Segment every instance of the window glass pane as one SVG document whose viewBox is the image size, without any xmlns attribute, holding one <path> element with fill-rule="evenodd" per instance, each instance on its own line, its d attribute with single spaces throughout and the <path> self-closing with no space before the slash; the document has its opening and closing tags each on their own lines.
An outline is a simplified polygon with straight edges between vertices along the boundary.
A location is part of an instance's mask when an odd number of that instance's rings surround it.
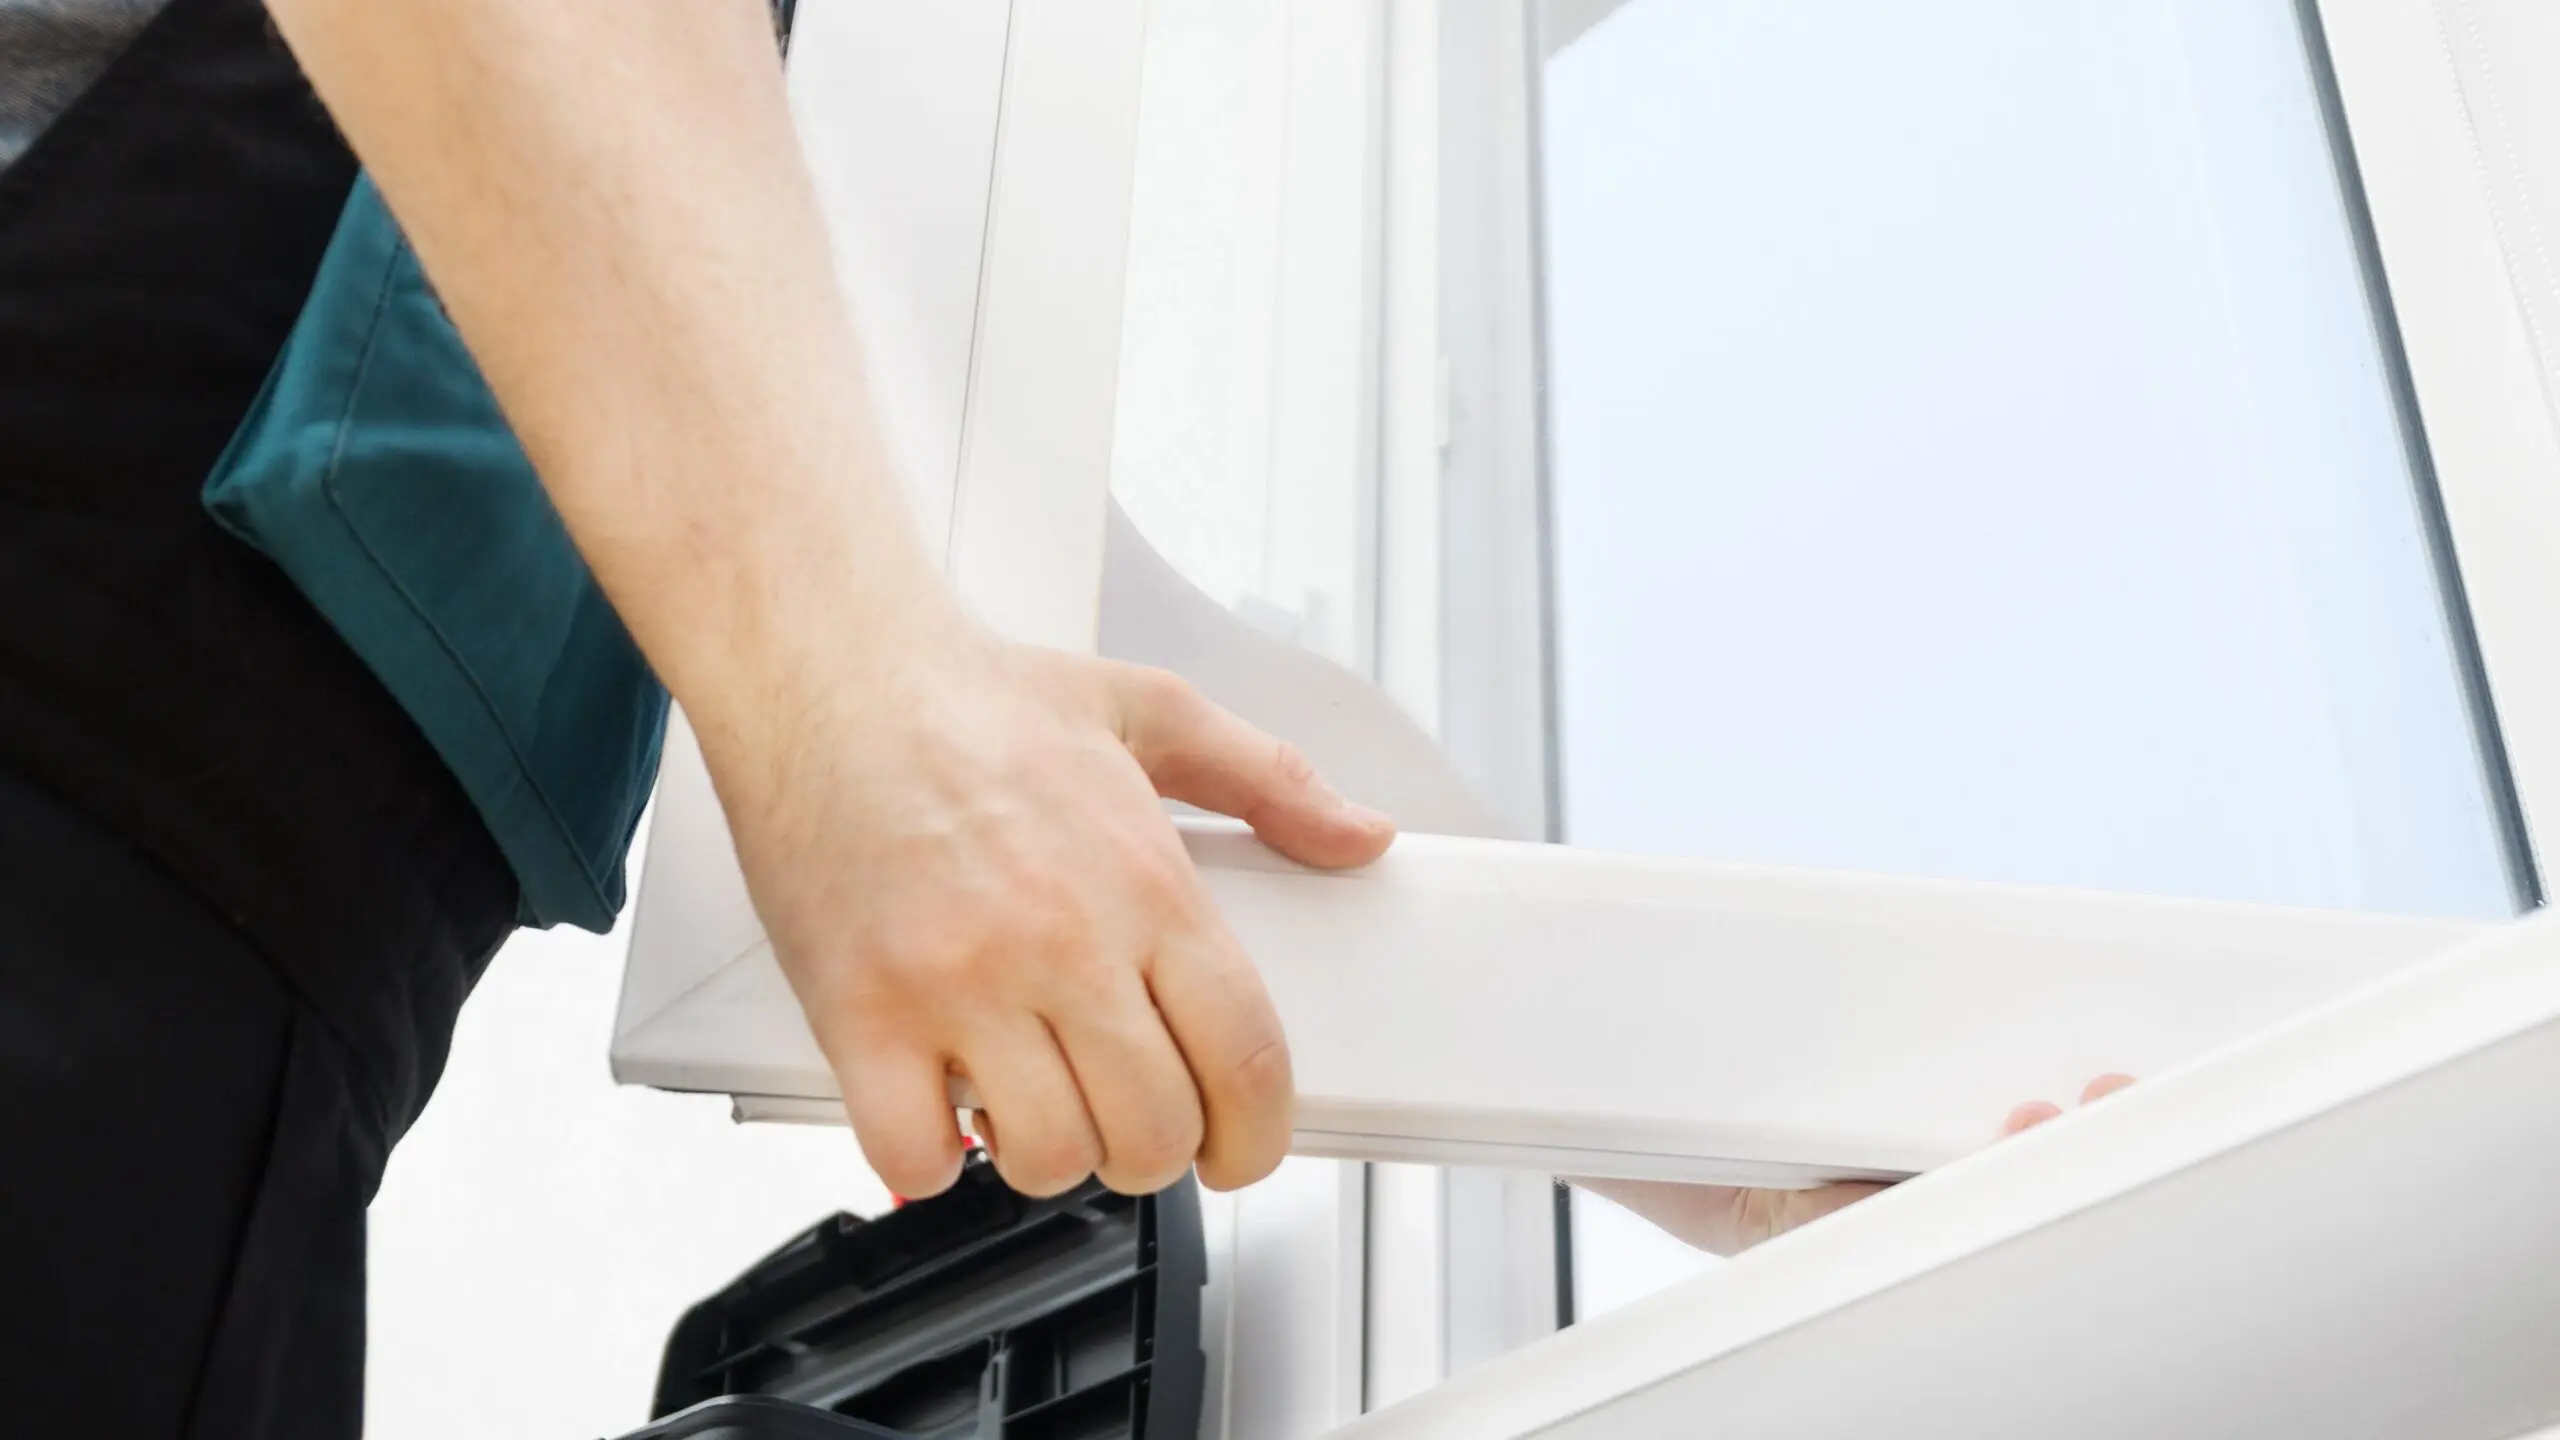
<svg viewBox="0 0 2560 1440">
<path fill-rule="evenodd" d="M 1726 3 L 1633 0 L 1549 60 L 1542 102 L 1556 612 L 1566 833 L 1582 844 L 2291 903 L 2471 915 L 2513 911 L 2500 833 L 2303 41 L 2289 0 Z"/>
<path fill-rule="evenodd" d="M 2493 917 L 2517 908 L 2505 813 L 2430 538 L 2429 513 L 2334 157 L 2312 45 L 2291 0 L 1760 0 L 1550 4 L 1539 108 L 1557 761 L 1565 838 L 1594 847 L 2318 906 Z M 1577 1262 L 1592 1301 L 1630 1291 L 1596 1242 Z"/>
</svg>

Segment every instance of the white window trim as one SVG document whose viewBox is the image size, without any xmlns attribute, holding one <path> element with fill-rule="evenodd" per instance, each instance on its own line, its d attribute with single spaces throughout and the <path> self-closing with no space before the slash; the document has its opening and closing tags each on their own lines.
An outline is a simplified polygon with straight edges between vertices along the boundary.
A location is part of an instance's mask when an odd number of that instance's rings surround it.
<svg viewBox="0 0 2560 1440">
<path fill-rule="evenodd" d="M 1281 998 L 1308 1082 L 1306 1151 L 1392 1160 L 1543 1162 L 1583 1170 L 1738 1179 L 1916 1171 L 1965 1149 L 1980 1116 L 2094 1052 L 2172 1065 L 2468 934 L 2433 922 L 1728 866 L 1614 860 L 1546 847 L 1418 836 L 1360 877 L 1310 877 L 1209 826 L 1194 828 L 1194 854 Z M 1011 633 L 1075 649 L 1093 645 L 1103 582 L 1119 281 L 1142 0 L 1109 0 L 1064 19 L 1010 6 L 1006 95 L 999 115 L 961 426 L 948 491 L 948 566 L 969 605 Z M 2326 26 L 2486 676 L 2529 835 L 2560 810 L 2560 645 L 2545 644 L 2560 596 L 2560 436 L 2500 243 L 2498 210 L 2446 52 L 2443 0 L 2321 0 Z M 2046 1017 L 2037 1054 L 2015 1045 L 2023 1030 L 1949 1001 L 1959 979 L 1916 1002 L 1912 1058 L 1976 1055 L 1978 1072 L 1917 1099 L 1740 1089 L 1679 1068 L 1680 1045 L 1627 1043 L 1629 1006 L 1600 1019 L 1549 1004 L 1529 1049 L 1499 1025 L 1433 1034 L 1416 960 L 1536 977 L 1553 961 L 1538 925 L 1560 938 L 1618 926 L 1598 995 L 1637 994 L 1663 954 L 1757 956 L 1755 1008 L 1772 968 L 1827 964 L 1844 984 L 1908 985 L 1915 962 L 2027 982 Z M 756 926 L 700 762 L 680 724 L 675 728 L 614 1053 L 617 1076 L 636 1083 L 726 1092 L 781 1115 L 834 1093 Z M 1436 334 L 1445 319 L 1438 232 L 1451 201 L 1361 179 L 1353 196 L 1384 211 L 1383 273 L 1425 259 L 1426 285 L 1383 284 L 1379 404 L 1331 433 L 1378 435 L 1375 674 L 1428 724 L 1546 662 L 1516 629 L 1481 650 L 1455 708 L 1441 537 L 1455 524 L 1437 476 L 1466 441 Z M 1331 1335 L 1285 1413 L 1324 1424 L 1434 1381 L 1505 1345 L 1454 1313 L 1489 1214 L 1505 1255 L 1530 1257 L 1514 1192 L 1466 1202 L 1443 1180 L 1378 1168 L 1358 1193 L 1339 1183 L 1268 1231 L 1298 1270 L 1330 1276 Z M 1699 1346 L 1638 1345 L 1652 1371 L 1569 1365 L 1728 1296 L 1710 1280 L 1420 1396 L 1362 1433 L 1495 1434 L 1648 1432 L 1643 1407 L 1713 1359 Z M 2136 1153 L 2166 1177 L 2256 1141 L 2194 1122 L 2197 1097 L 2305 1061 L 2300 1025 L 2259 1064 L 2227 1057 L 2063 1134 L 2177 1132 Z M 1523 833 L 1548 812 L 1541 756 L 1533 811 L 1521 758 L 1544 747 L 1541 720 L 1464 749 L 1460 762 L 1498 777 L 1500 832 Z M 1378 173 L 1438 172 L 1438 137 L 1413 138 L 1440 106 L 1443 75 L 1426 91 L 1389 89 L 1373 141 Z M 1820 1081 L 1800 1042 L 1837 1031 L 1839 1012 L 1811 988 L 1734 1029 L 1730 1059 L 1782 1038 L 1795 1076 Z M 1984 1201 L 2059 1143 L 2026 1145 L 1903 1192 Z M 1986 1225 L 2061 1215 L 2070 1164 L 2051 1158 Z M 1398 64 L 1439 25 L 1434 0 L 1391 0 L 1373 39 Z M 1897 1198 L 1836 1235 L 1896 1232 L 1876 1245 L 1910 1261 L 1915 1200 Z M 1447 939 L 1497 900 L 1514 922 L 1457 965 Z M 1578 1409 L 1487 1410 L 1484 1396 L 1578 1396 Z M 2347 1076 L 2384 1088 L 2418 1076 L 2360 1055 Z M 2206 954 L 2218 956 L 2217 999 L 2175 991 Z M 1920 1250 L 1950 1272 L 1991 1229 Z M 1517 537 L 1487 531 L 1487 573 L 1518 563 Z M 2493 962 L 2530 968 L 2540 949 L 2492 946 Z M 2312 1097 L 2324 1113 L 2364 1103 L 2334 1086 Z M 2092 1013 L 2135 1015 L 2129 1028 L 2073 1029 Z M 1630 1057 L 1592 1089 L 1590 1055 Z M 1810 1291 L 1812 1302 L 1871 1293 L 1843 1283 Z M 1348 1005 L 1325 977 L 1374 990 Z M 1325 967 L 1357 953 L 1371 958 L 1348 975 Z"/>
</svg>

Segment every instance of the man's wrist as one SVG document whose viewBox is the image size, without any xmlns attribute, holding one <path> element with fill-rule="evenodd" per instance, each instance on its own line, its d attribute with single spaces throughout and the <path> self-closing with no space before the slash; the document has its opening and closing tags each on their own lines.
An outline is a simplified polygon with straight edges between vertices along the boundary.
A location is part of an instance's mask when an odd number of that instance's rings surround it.
<svg viewBox="0 0 2560 1440">
<path fill-rule="evenodd" d="M 686 636 L 688 655 L 675 674 L 661 672 L 675 698 L 682 704 L 729 804 L 760 803 L 813 748 L 846 745 L 866 730 L 912 722 L 919 703 L 933 688 L 929 675 L 988 638 L 965 614 L 938 573 L 903 556 L 867 567 L 859 556 L 817 560 L 804 555 L 792 563 L 850 567 L 831 576 L 751 582 L 724 624 L 694 628 Z M 716 635 L 711 646 L 692 643 Z"/>
</svg>

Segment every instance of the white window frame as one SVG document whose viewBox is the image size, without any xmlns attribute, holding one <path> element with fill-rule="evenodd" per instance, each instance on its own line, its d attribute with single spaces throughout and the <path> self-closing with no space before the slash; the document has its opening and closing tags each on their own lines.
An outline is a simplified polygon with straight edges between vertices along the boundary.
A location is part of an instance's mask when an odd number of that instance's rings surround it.
<svg viewBox="0 0 2560 1440">
<path fill-rule="evenodd" d="M 2508 291 L 2511 270 L 2539 258 L 2530 246 L 2497 247 L 2497 231 L 2528 238 L 2531 218 L 2497 214 L 2501 199 L 2481 183 L 2503 137 L 2483 135 L 2448 89 L 2461 42 L 2482 43 L 2455 5 L 2354 6 L 2331 2 L 2307 9 L 2313 32 L 2354 53 L 2331 58 L 2332 104 L 2356 99 L 2344 125 L 2357 156 L 2342 178 L 2373 214 L 2371 262 L 2383 272 L 2385 347 L 2408 358 L 2394 382 L 2417 386 L 2419 481 L 2436 486 L 2440 520 L 2483 673 L 2487 709 L 2498 716 L 2492 784 L 2510 783 L 2523 816 L 2522 890 L 2539 894 L 2532 816 L 2560 814 L 2560 746 L 2508 739 L 2551 736 L 2560 650 L 2551 643 L 2552 544 L 2560 540 L 2560 486 L 2516 483 L 2524 477 L 2556 475 L 2545 364 L 2529 343 L 2532 312 Z M 1431 155 L 1432 212 L 1388 251 L 1410 309 L 1388 312 L 1425 331 L 1386 374 L 1389 424 L 1436 431 L 1441 453 L 1423 460 L 1389 451 L 1388 487 L 1430 488 L 1443 506 L 1471 502 L 1491 512 L 1466 523 L 1441 515 L 1438 541 L 1482 571 L 1530 551 L 1540 505 L 1500 468 L 1533 448 L 1502 428 L 1539 407 L 1540 373 L 1536 198 L 1538 26 L 1555 45 L 1604 18 L 1624 0 L 1492 0 L 1482 5 L 1403 0 L 1401 25 L 1416 37 L 1392 72 L 1389 149 Z M 1447 633 L 1453 666 L 1441 679 L 1481 707 L 1501 698 L 1463 668 L 1466 654 L 1510 653 L 1519 673 L 1547 664 L 1534 617 L 1525 620 L 1440 577 L 1448 615 L 1508 628 L 1492 639 Z M 1553 720 L 1512 698 L 1506 713 Z M 1463 561 L 1435 554 L 1431 566 L 1463 569 Z M 1460 1263 L 1507 1263 L 1482 1251 Z M 2374 176 L 2378 144 L 2391 173 Z"/>
<path fill-rule="evenodd" d="M 1516 433 L 1536 378 L 1529 55 L 1450 47 L 1454 0 L 1385 0 L 1294 28 L 1292 87 L 1366 97 L 1367 133 L 1318 132 L 1322 107 L 1292 105 L 1290 180 L 1281 308 L 1338 322 L 1287 327 L 1274 344 L 1274 475 L 1318 474 L 1365 497 L 1375 552 L 1356 601 L 1375 641 L 1350 661 L 1438 736 L 1493 807 L 1475 839 L 1419 835 L 1359 876 L 1309 876 L 1218 826 L 1185 824 L 1195 860 L 1272 983 L 1301 1058 L 1303 1155 L 1699 1179 L 1787 1181 L 1927 1170 L 1969 1149 L 1982 1114 L 2072 1079 L 2089 1054 L 2144 1071 L 2175 1067 L 2473 936 L 2477 926 L 1759 867 L 1617 859 L 1535 844 L 1550 824 L 1544 638 L 1536 608 L 1493 603 L 1539 592 L 1535 446 Z M 1144 0 L 1096 0 L 1074 12 L 980 0 L 1009 24 L 973 285 L 939 299 L 974 314 L 956 408 L 899 440 L 929 528 L 946 514 L 947 566 L 966 601 L 993 625 L 1046 644 L 1089 649 L 1104 617 L 1115 364 Z M 1230 1305 L 1227 1359 L 1271 1349 L 1287 1366 L 1223 1380 L 1228 1434 L 1301 1434 L 1412 1394 L 1363 1434 L 1649 1433 L 1644 1408 L 1729 1352 L 1648 1342 L 1638 1367 L 1584 1363 L 1720 1299 L 1699 1285 L 1445 1386 L 1439 1381 L 1552 1326 L 1556 1260 L 1544 1183 L 1381 1162 L 1363 1171 L 1293 1165 L 1283 1186 L 1248 1193 L 1222 1217 L 1231 1277 L 1323 1277 L 1303 1304 Z M 2318 0 L 2479 654 L 2533 855 L 2560 796 L 2560 430 L 2504 223 L 2508 208 L 2463 88 L 2457 0 Z M 834 1086 L 762 942 L 699 759 L 675 726 L 613 1057 L 623 1080 L 739 1095 L 742 1113 L 831 1116 Z M 2316 1087 L 2300 1025 L 2068 1132 L 2141 1138 L 2155 1179 L 2267 1140 L 2275 1112 L 2200 1130 L 2198 1094 L 2238 1104 L 2243 1081 L 2293 1064 L 2292 1122 L 2366 1103 L 2332 1072 Z M 2097 1204 L 2056 1140 L 1962 1167 L 1905 1193 L 1983 1199 L 1999 1175 L 2026 1195 L 1976 1230 L 1914 1241 L 1920 1198 L 1839 1227 L 1922 1269 L 1954 1265 L 2030 1219 Z M 1898 1023 L 1858 1032 L 1857 1069 L 1910 1082 L 1880 1096 L 1818 1061 L 1846 1030 L 1829 994 L 1898 994 Z M 1452 166 L 1438 118 L 1459 103 L 1523 117 L 1522 149 Z M 866 266 L 906 275 L 894 235 L 866 245 L 843 196 L 831 208 L 859 311 Z M 1701 1035 L 1721 963 L 1755 979 L 1752 1022 Z M 2526 987 L 2548 940 L 2488 940 L 2457 978 L 2509 966 Z M 882 163 L 857 116 L 839 117 L 820 178 Z M 2348 1069 L 2379 1092 L 2454 1064 L 2449 1052 Z M 1889 1265 L 1829 1279 L 1794 1305 L 1841 1302 L 1895 1283 Z M 1576 984 L 1559 985 L 1541 935 L 1596 939 Z M 1240 706 L 1284 732 L 1313 723 L 1289 690 Z M 805 34 L 826 7 L 804 12 L 794 71 L 858 61 Z M 1372 325 L 1376 366 L 1341 384 L 1340 339 Z M 2395 1033 L 2375 1001 L 2319 1035 Z M 1487 0 L 1486 14 L 1528 36 L 1525 0 Z M 2441 1034 L 2486 1044 L 2492 1024 L 2468 1009 Z M 1519 227 L 1448 226 L 1451 214 L 1509 210 Z M 1326 737 L 1355 768 L 1366 729 Z M 1242 635 L 1209 643 L 1211 664 L 1252 648 Z M 914 371 L 948 394 L 948 359 Z M 1527 295 L 1509 319 L 1478 296 Z M 1445 236 L 1495 236 L 1472 254 Z"/>
<path fill-rule="evenodd" d="M 2460 3 L 2325 0 L 2309 13 L 2325 45 L 2354 158 L 2344 179 L 2368 207 L 2387 306 L 2422 430 L 2420 479 L 2433 481 L 2470 628 L 2528 848 L 2527 889 L 2539 894 L 2537 857 L 2548 849 L 2533 819 L 2560 814 L 2553 704 L 2560 657 L 2553 632 L 2554 548 L 2560 536 L 2560 464 L 2550 400 L 2560 365 L 2527 300 L 2536 281 L 2557 308 L 2556 275 L 2531 241 L 2533 216 L 2514 213 L 2512 136 L 2483 132 L 2503 124 L 2492 83 L 2466 102 L 2456 77 L 2487 62 L 2481 35 Z M 1517 339 L 1538 313 L 1537 271 L 1425 241 L 1394 253 L 1399 261 L 1463 296 L 1441 300 L 1444 354 L 1390 377 L 1390 407 L 1432 417 L 1447 441 L 1446 474 L 1483 464 L 1484 427 L 1513 415 L 1536 384 L 1536 342 Z M 1443 142 L 1435 184 L 1472 193 L 1440 195 L 1439 212 L 1452 233 L 1534 236 L 1537 225 L 1521 194 L 1534 180 L 1535 76 L 1491 56 L 1493 95 L 1473 97 L 1474 108 L 1389 106 L 1388 115 L 1419 128 L 1444 115 L 1468 115 L 1468 133 Z M 1436 1416 L 1465 1410 L 1456 1390 L 1382 1433 L 1547 1434 L 1527 1421 L 1548 1383 L 1614 1347 L 1642 1352 L 1653 1336 L 1619 1327 L 1555 1361 L 1485 1382 L 1503 1401 L 1501 1422 L 1442 1430 Z M 1486 83 L 1485 34 L 1529 35 L 1519 4 L 1443 7 L 1443 38 L 1431 57 Z M 1590 1434 L 1674 1433 L 1665 1416 L 1699 1425 L 1704 1397 L 1671 1388 L 1685 1398 L 1643 1421 L 1633 1405 L 1596 1404 Z M 2006 1403 L 1946 1424 L 1947 1433 L 1990 1434 L 2030 1413 L 2051 1432 L 2100 1433 L 2101 1422 L 2053 1425 L 2057 1411 Z M 1838 1433 L 1854 1423 L 1819 1404 L 1793 1406 L 1800 1431 L 1785 1431 L 1763 1413 L 1724 1422 L 1745 1433 Z M 1619 0 L 1542 0 L 1548 23 L 1587 28 Z M 1904 1388 L 1869 1418 L 1907 1430 L 1922 1419 Z M 1839 1354 L 1833 1374 L 1870 1376 L 1878 1356 Z M 1500 483 L 1479 470 L 1449 491 L 1482 496 Z M 1720 1312 L 1732 1299 L 1729 1286 L 1692 1287 Z M 1986 1383 L 1974 1393 L 2015 1402 L 2018 1390 Z M 2127 1422 L 2121 1407 L 2109 1419 L 2131 1433 L 2174 1433 Z M 1683 1323 L 1655 1314 L 1636 1328 L 1679 1329 Z M 2015 1356 L 2017 1347 L 1984 1340 L 1982 1353 Z M 1454 82 L 1445 75 L 1418 83 L 1445 92 Z M 1471 317 L 1479 334 L 1455 333 Z"/>
</svg>

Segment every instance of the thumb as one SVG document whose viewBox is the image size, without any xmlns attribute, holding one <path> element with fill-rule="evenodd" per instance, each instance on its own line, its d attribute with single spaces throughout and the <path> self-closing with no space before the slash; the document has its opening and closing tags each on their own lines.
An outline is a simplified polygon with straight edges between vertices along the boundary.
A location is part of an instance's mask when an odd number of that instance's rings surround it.
<svg viewBox="0 0 2560 1440">
<path fill-rule="evenodd" d="M 1326 784 L 1300 752 L 1215 704 L 1178 676 L 1158 670 L 1122 666 L 1114 675 L 1113 693 L 1122 740 L 1162 796 L 1244 820 L 1266 844 L 1301 863 L 1331 868 L 1354 866 L 1376 859 L 1394 839 L 1394 825 L 1385 815 L 1345 799 Z"/>
</svg>

